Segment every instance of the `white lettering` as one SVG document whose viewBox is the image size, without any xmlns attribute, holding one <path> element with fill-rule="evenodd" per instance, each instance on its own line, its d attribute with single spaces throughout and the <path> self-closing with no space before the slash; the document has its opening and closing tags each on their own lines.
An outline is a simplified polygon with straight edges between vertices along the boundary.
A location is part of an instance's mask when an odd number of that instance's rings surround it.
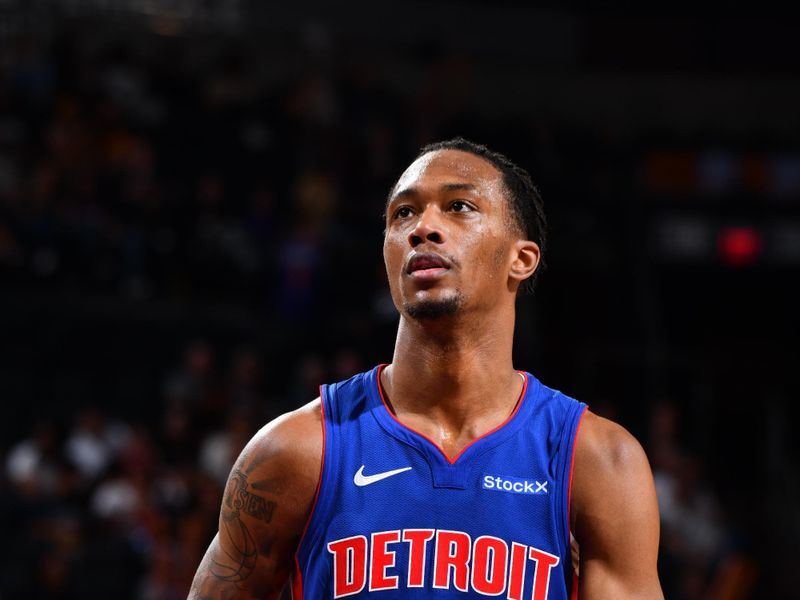
<svg viewBox="0 0 800 600">
<path fill-rule="evenodd" d="M 509 492 L 521 494 L 528 494 L 535 495 L 548 493 L 547 485 L 549 481 L 545 480 L 543 482 L 513 477 L 509 477 L 505 478 L 493 475 L 484 475 L 482 482 L 483 489 Z"/>
<path fill-rule="evenodd" d="M 369 584 L 369 591 L 429 587 L 467 592 L 469 586 L 480 595 L 501 596 L 514 600 L 525 598 L 541 600 L 547 597 L 547 591 L 560 562 L 558 556 L 534 547 L 489 536 L 472 537 L 465 532 L 427 529 L 410 529 L 375 532 L 368 536 L 354 536 L 329 542 L 326 547 L 333 556 L 333 567 L 331 575 L 333 596 L 337 598 L 358 594 Z M 512 482 L 487 476 L 484 483 L 498 489 L 525 487 L 521 482 Z M 436 540 L 432 568 L 425 569 L 425 545 L 432 539 Z M 389 548 L 402 540 L 410 543 L 410 553 L 401 554 Z M 526 566 L 532 566 L 536 575 L 532 582 L 525 579 Z"/>
</svg>

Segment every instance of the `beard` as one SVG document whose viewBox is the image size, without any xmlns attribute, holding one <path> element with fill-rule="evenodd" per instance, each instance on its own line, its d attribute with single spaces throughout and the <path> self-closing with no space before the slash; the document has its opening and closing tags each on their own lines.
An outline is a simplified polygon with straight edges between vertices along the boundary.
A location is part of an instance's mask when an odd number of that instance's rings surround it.
<svg viewBox="0 0 800 600">
<path fill-rule="evenodd" d="M 408 302 L 404 303 L 404 308 L 409 317 L 418 320 L 430 320 L 455 315 L 463 304 L 463 297 L 460 292 L 455 295 L 447 298 L 435 300 L 426 300 L 414 303 Z"/>
</svg>

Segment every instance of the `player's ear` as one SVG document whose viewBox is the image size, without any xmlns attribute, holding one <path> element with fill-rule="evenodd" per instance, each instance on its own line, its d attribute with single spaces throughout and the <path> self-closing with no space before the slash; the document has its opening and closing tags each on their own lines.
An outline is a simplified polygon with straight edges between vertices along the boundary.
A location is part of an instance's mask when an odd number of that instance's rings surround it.
<svg viewBox="0 0 800 600">
<path fill-rule="evenodd" d="M 512 260 L 509 272 L 509 277 L 519 283 L 532 276 L 536 269 L 540 261 L 540 248 L 535 242 L 528 240 L 517 240 L 514 244 L 512 250 Z"/>
</svg>

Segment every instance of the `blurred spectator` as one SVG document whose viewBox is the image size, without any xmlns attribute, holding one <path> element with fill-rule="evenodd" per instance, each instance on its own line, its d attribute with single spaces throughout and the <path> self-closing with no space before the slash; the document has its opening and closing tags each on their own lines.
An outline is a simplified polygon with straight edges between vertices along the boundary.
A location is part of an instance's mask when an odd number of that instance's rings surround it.
<svg viewBox="0 0 800 600">
<path fill-rule="evenodd" d="M 680 413 L 673 401 L 663 398 L 653 406 L 649 443 L 661 521 L 661 540 L 659 566 L 665 597 L 677 600 L 736 600 L 749 598 L 756 576 L 755 567 L 740 536 L 726 521 L 722 504 L 710 486 L 701 460 L 681 447 L 677 436 L 681 430 Z"/>
<path fill-rule="evenodd" d="M 258 427 L 258 422 L 254 423 L 253 416 L 256 412 L 239 409 L 231 410 L 228 416 L 226 426 L 224 430 L 213 432 L 203 441 L 200 450 L 199 462 L 202 469 L 207 474 L 223 488 L 236 458 Z"/>
<path fill-rule="evenodd" d="M 304 225 L 291 230 L 288 237 L 278 250 L 278 263 L 277 308 L 286 319 L 293 322 L 301 322 L 312 315 L 319 290 L 319 276 L 324 250 L 324 241 L 316 228 Z"/>
<path fill-rule="evenodd" d="M 319 396 L 319 388 L 320 382 L 325 382 L 327 374 L 328 366 L 322 357 L 313 354 L 309 354 L 301 357 L 297 364 L 289 389 L 287 396 L 291 407 L 297 408 L 306 404 Z"/>
<path fill-rule="evenodd" d="M 249 413 L 254 416 L 266 413 L 266 403 L 263 390 L 263 368 L 261 358 L 255 349 L 247 347 L 240 347 L 234 353 L 228 377 L 226 392 L 228 396 L 227 403 L 233 411 L 238 412 Z"/>
<path fill-rule="evenodd" d="M 181 366 L 167 377 L 163 386 L 167 407 L 164 417 L 162 432 L 171 448 L 170 452 L 188 457 L 192 450 L 180 450 L 181 438 L 191 434 L 191 429 L 196 428 L 205 431 L 219 423 L 228 407 L 228 399 L 223 390 L 217 377 L 215 352 L 211 345 L 202 339 L 190 343 L 184 352 L 183 360 Z"/>
<path fill-rule="evenodd" d="M 87 406 L 79 412 L 75 424 L 66 441 L 65 449 L 66 455 L 72 462 L 87 481 L 92 481 L 101 475 L 128 442 L 130 434 L 129 429 L 126 424 L 119 422 L 108 422 L 102 411 L 97 406 Z"/>
<path fill-rule="evenodd" d="M 707 479 L 697 458 L 681 455 L 672 470 L 657 470 L 654 475 L 665 542 L 667 551 L 679 554 L 688 562 L 707 568 L 720 550 L 723 535 L 721 527 L 718 501 L 705 482 Z"/>
<path fill-rule="evenodd" d="M 92 512 L 101 519 L 117 520 L 126 527 L 130 519 L 141 507 L 144 501 L 142 490 L 135 482 L 121 474 L 111 474 L 100 483 L 92 495 L 91 504 Z"/>
<path fill-rule="evenodd" d="M 194 428 L 192 418 L 187 409 L 178 406 L 166 407 L 161 419 L 158 445 L 161 451 L 161 463 L 165 465 L 182 465 L 193 463 L 196 457 L 197 443 L 196 436 L 200 428 Z"/>
<path fill-rule="evenodd" d="M 8 479 L 22 492 L 34 495 L 47 494 L 55 491 L 58 479 L 59 464 L 58 455 L 58 442 L 56 429 L 53 423 L 46 421 L 39 421 L 34 424 L 31 436 L 21 441 L 10 450 L 6 462 L 6 471 Z"/>
<path fill-rule="evenodd" d="M 191 343 L 184 352 L 182 364 L 178 369 L 167 377 L 164 386 L 164 392 L 168 406 L 183 409 L 197 409 L 205 404 L 213 376 L 215 358 L 213 350 L 206 341 L 199 340 Z"/>
</svg>

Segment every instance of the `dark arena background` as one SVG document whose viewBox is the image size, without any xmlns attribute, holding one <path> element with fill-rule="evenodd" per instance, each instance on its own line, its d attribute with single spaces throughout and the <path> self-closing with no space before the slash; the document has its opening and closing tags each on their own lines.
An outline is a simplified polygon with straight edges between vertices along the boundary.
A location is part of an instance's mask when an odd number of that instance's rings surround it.
<svg viewBox="0 0 800 600">
<path fill-rule="evenodd" d="M 632 12 L 552 2 L 355 2 L 342 6 L 228 0 L 1 0 L 0 9 L 0 454 L 0 599 L 185 599 L 195 569 L 215 530 L 222 486 L 237 451 L 264 422 L 317 396 L 318 385 L 391 360 L 397 318 L 387 291 L 381 253 L 383 204 L 390 186 L 424 143 L 459 135 L 490 145 L 530 170 L 542 193 L 550 224 L 548 264 L 534 296 L 520 300 L 515 364 L 625 426 L 643 443 L 655 472 L 662 520 L 660 574 L 667 599 L 796 598 L 800 531 L 800 475 L 797 443 L 800 276 L 800 52 L 796 19 L 756 10 Z"/>
</svg>

